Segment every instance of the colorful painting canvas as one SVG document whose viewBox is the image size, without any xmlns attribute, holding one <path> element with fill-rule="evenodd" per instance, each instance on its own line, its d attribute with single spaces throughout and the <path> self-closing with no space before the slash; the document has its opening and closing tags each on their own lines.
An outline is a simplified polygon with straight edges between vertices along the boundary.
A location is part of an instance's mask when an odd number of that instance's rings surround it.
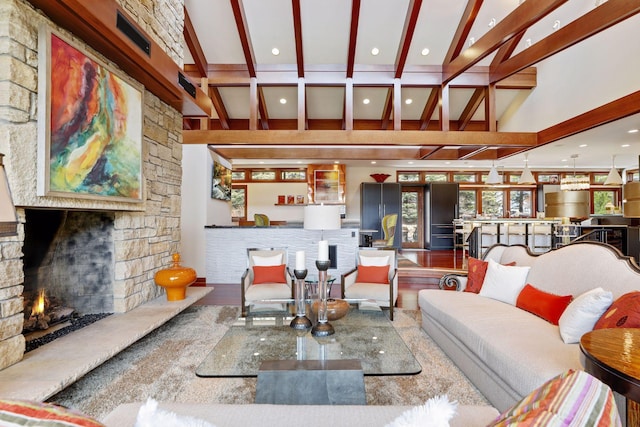
<svg viewBox="0 0 640 427">
<path fill-rule="evenodd" d="M 212 186 L 211 197 L 215 199 L 225 200 L 227 201 L 231 200 L 232 178 L 232 171 L 221 164 L 217 162 L 214 162 L 212 178 Z"/>
<path fill-rule="evenodd" d="M 137 202 L 142 201 L 142 116 L 143 92 L 140 85 L 126 80 L 58 34 L 45 29 L 40 32 L 41 44 L 45 42 L 45 52 L 41 51 L 41 72 L 46 72 L 46 76 L 40 76 L 40 82 L 45 82 L 46 93 L 44 141 L 41 156 L 46 174 L 42 177 L 43 185 L 39 182 L 39 193 L 56 196 L 94 198 Z"/>
</svg>

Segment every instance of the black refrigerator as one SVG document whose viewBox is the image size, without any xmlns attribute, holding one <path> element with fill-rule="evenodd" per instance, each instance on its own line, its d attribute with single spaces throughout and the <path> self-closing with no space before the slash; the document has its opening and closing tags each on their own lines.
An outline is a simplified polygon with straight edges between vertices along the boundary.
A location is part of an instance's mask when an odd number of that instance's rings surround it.
<svg viewBox="0 0 640 427">
<path fill-rule="evenodd" d="M 378 183 L 369 182 L 361 184 L 360 226 L 362 230 L 377 230 L 371 234 L 374 239 L 384 239 L 384 234 L 382 228 L 382 218 L 388 214 L 398 214 L 398 217 L 395 231 L 393 247 L 400 248 L 402 243 L 402 238 L 401 189 L 401 185 L 397 183 Z"/>
<path fill-rule="evenodd" d="M 426 249 L 436 250 L 453 249 L 455 240 L 455 235 L 453 222 L 458 216 L 458 197 L 459 187 L 457 183 L 430 183 L 425 186 L 425 245 Z"/>
</svg>

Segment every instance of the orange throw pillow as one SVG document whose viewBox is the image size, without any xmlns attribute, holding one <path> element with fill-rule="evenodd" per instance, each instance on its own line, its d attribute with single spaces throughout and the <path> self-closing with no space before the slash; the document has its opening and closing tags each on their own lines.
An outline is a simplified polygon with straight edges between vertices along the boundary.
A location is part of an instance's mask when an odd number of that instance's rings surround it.
<svg viewBox="0 0 640 427">
<path fill-rule="evenodd" d="M 253 284 L 275 283 L 279 283 L 286 284 L 285 271 L 285 263 L 280 265 L 268 266 L 253 266 L 254 277 Z"/>
<path fill-rule="evenodd" d="M 558 325 L 559 318 L 572 300 L 572 295 L 560 296 L 542 291 L 527 283 L 520 293 L 516 301 L 516 306 L 519 308 L 534 314 L 555 325 Z"/>
<path fill-rule="evenodd" d="M 634 291 L 620 296 L 600 318 L 594 326 L 594 329 L 601 329 L 621 327 L 622 328 L 640 328 L 640 291 Z"/>
<path fill-rule="evenodd" d="M 389 284 L 389 265 L 383 266 L 368 266 L 358 265 L 358 271 L 356 281 L 358 283 L 372 283 Z"/>
<path fill-rule="evenodd" d="M 479 293 L 482 287 L 487 270 L 488 266 L 488 262 L 478 259 L 469 256 L 468 265 L 467 283 L 464 292 L 468 292 Z M 516 265 L 515 261 L 504 265 L 510 266 L 514 266 Z"/>
</svg>

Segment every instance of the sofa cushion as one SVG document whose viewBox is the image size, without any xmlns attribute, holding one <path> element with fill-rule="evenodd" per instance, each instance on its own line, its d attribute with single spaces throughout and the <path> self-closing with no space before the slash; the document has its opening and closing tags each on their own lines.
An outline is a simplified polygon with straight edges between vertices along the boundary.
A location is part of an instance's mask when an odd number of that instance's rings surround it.
<svg viewBox="0 0 640 427">
<path fill-rule="evenodd" d="M 135 427 L 158 427 L 162 426 L 173 427 L 214 427 L 214 425 L 204 420 L 186 415 L 182 415 L 175 412 L 158 408 L 158 402 L 151 398 L 148 398 L 146 403 L 140 407 L 136 419 Z"/>
<path fill-rule="evenodd" d="M 356 283 L 370 283 L 385 284 L 389 284 L 389 265 L 383 266 L 372 266 L 358 265 L 357 269 L 358 271 L 356 279 Z"/>
<path fill-rule="evenodd" d="M 595 324 L 594 329 L 600 329 L 620 327 L 629 328 L 640 328 L 640 291 L 635 291 L 623 295 L 614 301 L 613 303 Z"/>
<path fill-rule="evenodd" d="M 511 408 L 503 413 L 492 423 L 487 427 L 510 426 L 542 426 L 553 427 L 576 426 L 620 426 L 621 422 L 611 389 L 597 379 L 583 371 L 568 370 L 568 371 L 550 380 L 540 387 L 532 392 Z"/>
<path fill-rule="evenodd" d="M 382 266 L 389 265 L 389 256 L 368 256 L 360 254 L 358 259 L 360 260 L 359 265 L 368 266 Z"/>
<path fill-rule="evenodd" d="M 267 266 L 254 266 L 253 269 L 254 276 L 253 283 L 254 285 L 268 283 L 286 283 L 286 279 L 285 270 L 286 266 L 283 264 L 279 265 Z"/>
<path fill-rule="evenodd" d="M 530 267 L 526 266 L 519 267 L 517 266 L 504 266 L 490 259 L 488 263 L 487 272 L 481 289 L 479 295 L 501 301 L 512 305 L 516 305 L 516 300 L 521 290 L 525 286 Z"/>
<path fill-rule="evenodd" d="M 563 342 L 558 332 L 558 327 L 526 311 L 490 298 L 483 298 L 471 293 L 428 289 L 419 291 L 419 299 L 422 315 L 430 319 L 463 344 L 465 352 L 471 353 L 488 367 L 486 374 L 499 379 L 520 398 L 569 368 L 582 369 L 579 346 L 575 344 L 568 345 Z M 542 353 L 554 357 L 540 357 Z"/>
<path fill-rule="evenodd" d="M 481 289 L 488 266 L 488 262 L 478 259 L 469 256 L 468 263 L 468 267 L 467 282 L 464 291 L 467 292 L 479 293 Z"/>
<path fill-rule="evenodd" d="M 449 427 L 449 421 L 456 415 L 457 402 L 450 402 L 446 395 L 434 397 L 426 401 L 424 405 L 417 406 L 405 412 L 384 427 Z"/>
<path fill-rule="evenodd" d="M 558 321 L 560 317 L 573 298 L 571 295 L 563 296 L 556 295 L 542 291 L 527 283 L 519 295 L 516 302 L 517 307 L 530 312 L 542 318 L 555 325 L 558 325 Z"/>
<path fill-rule="evenodd" d="M 56 427 L 60 426 L 97 427 L 104 427 L 103 424 L 79 412 L 51 404 L 34 401 L 16 400 L 0 400 L 0 425 L 5 426 L 21 426 Z"/>
<path fill-rule="evenodd" d="M 280 265 L 283 263 L 282 259 L 284 254 L 278 253 L 279 254 L 267 256 L 252 255 L 252 261 L 254 266 L 269 266 Z"/>
<path fill-rule="evenodd" d="M 596 288 L 580 295 L 571 302 L 562 315 L 559 320 L 559 331 L 563 341 L 568 344 L 574 343 L 578 343 L 583 334 L 593 330 L 594 326 L 598 320 L 611 305 L 613 297 L 611 292 L 605 291 L 601 288 Z"/>
</svg>

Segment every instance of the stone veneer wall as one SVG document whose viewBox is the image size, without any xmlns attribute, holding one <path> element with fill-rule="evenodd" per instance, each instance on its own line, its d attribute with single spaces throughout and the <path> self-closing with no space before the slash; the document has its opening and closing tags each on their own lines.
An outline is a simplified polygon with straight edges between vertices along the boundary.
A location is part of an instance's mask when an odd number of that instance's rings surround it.
<svg viewBox="0 0 640 427">
<path fill-rule="evenodd" d="M 23 281 L 22 247 L 24 239 L 24 208 L 40 208 L 115 211 L 114 232 L 114 311 L 125 312 L 161 294 L 162 290 L 154 285 L 153 276 L 158 269 L 170 265 L 172 253 L 179 250 L 180 235 L 182 115 L 146 90 L 144 95 L 143 158 L 144 190 L 145 200 L 143 204 L 94 201 L 36 196 L 37 168 L 37 119 L 38 25 L 45 24 L 67 34 L 24 0 L 0 0 L 0 152 L 5 154 L 5 166 L 20 220 L 19 236 L 0 238 L 0 370 L 22 359 L 25 346 L 22 334 L 23 314 Z M 177 63 L 182 64 L 181 35 L 184 17 L 182 0 L 119 0 L 119 4 L 162 46 Z M 87 46 L 88 50 L 111 65 L 115 66 Z"/>
</svg>

